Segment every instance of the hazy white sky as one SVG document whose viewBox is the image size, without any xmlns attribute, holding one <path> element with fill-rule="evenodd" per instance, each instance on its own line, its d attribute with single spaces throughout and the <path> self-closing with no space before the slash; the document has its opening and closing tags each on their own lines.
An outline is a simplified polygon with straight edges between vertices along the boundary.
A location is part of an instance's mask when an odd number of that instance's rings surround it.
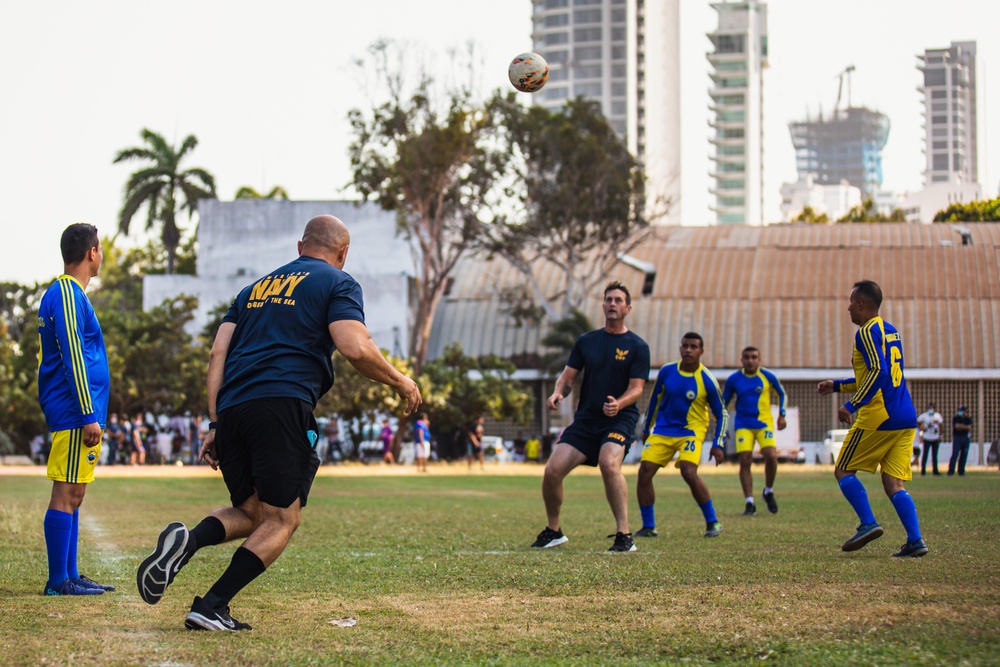
<svg viewBox="0 0 1000 667">
<path fill-rule="evenodd" d="M 0 280 L 37 281 L 61 272 L 57 241 L 63 228 L 76 220 L 94 223 L 104 232 L 113 233 L 124 183 L 134 165 L 111 165 L 116 150 L 139 144 L 139 131 L 146 126 L 175 142 L 192 133 L 201 141 L 187 166 L 202 166 L 215 174 L 220 198 L 229 200 L 242 184 L 264 190 L 282 184 L 294 199 L 315 200 L 342 198 L 349 178 L 347 111 L 366 104 L 350 65 L 379 36 L 403 40 L 440 52 L 475 40 L 484 55 L 483 91 L 508 87 L 506 68 L 512 56 L 531 48 L 531 0 L 364 0 L 284 0 L 175 0 L 166 4 L 139 0 L 0 2 L 0 226 L 11 250 L 0 267 Z M 924 162 L 917 54 L 961 40 L 977 40 L 979 53 L 980 178 L 988 195 L 995 195 L 1000 174 L 1000 125 L 992 121 L 1000 110 L 1000 48 L 992 38 L 1000 19 L 1000 2 L 989 0 L 773 0 L 769 2 L 770 67 L 765 76 L 765 213 L 778 220 L 779 184 L 795 179 L 794 157 L 786 123 L 834 104 L 837 73 L 853 63 L 852 102 L 883 110 L 893 123 L 882 163 L 887 189 L 919 190 Z M 682 0 L 682 215 L 688 225 L 708 221 L 708 39 L 717 19 L 707 0 Z"/>
</svg>

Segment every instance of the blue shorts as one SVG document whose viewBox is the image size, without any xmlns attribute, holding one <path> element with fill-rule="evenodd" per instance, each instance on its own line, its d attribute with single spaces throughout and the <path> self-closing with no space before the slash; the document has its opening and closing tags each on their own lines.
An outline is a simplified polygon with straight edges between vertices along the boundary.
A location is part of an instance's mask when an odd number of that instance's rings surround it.
<svg viewBox="0 0 1000 667">
<path fill-rule="evenodd" d="M 635 438 L 635 431 L 637 420 L 636 416 L 627 415 L 610 418 L 577 418 L 563 431 L 560 441 L 569 444 L 587 457 L 585 465 L 598 466 L 600 450 L 604 444 L 610 442 L 622 446 L 622 459 L 626 456 L 629 449 Z"/>
</svg>

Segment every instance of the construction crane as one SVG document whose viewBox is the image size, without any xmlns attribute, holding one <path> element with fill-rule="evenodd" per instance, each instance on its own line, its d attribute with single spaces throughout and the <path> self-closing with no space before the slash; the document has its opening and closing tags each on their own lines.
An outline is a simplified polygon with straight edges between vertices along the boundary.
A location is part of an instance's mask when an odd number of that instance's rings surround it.
<svg viewBox="0 0 1000 667">
<path fill-rule="evenodd" d="M 847 108 L 851 108 L 851 84 L 850 75 L 855 69 L 855 65 L 850 65 L 837 75 L 838 80 L 839 78 L 837 97 L 834 109 L 834 117 L 839 113 L 841 97 L 843 86 L 844 76 L 847 76 Z"/>
</svg>

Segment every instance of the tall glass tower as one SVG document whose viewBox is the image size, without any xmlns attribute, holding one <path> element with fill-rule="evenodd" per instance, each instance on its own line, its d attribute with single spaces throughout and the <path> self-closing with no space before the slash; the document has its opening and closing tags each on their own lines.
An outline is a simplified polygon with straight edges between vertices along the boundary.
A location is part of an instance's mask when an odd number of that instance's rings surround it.
<svg viewBox="0 0 1000 667">
<path fill-rule="evenodd" d="M 567 101 L 580 96 L 598 101 L 606 118 L 643 165 L 647 176 L 647 213 L 659 213 L 656 202 L 670 202 L 666 215 L 652 220 L 660 224 L 680 224 L 680 111 L 679 0 L 533 0 L 533 49 L 544 57 L 551 68 L 546 88 L 532 95 L 532 102 L 552 110 L 560 109 Z"/>
<path fill-rule="evenodd" d="M 978 183 L 976 65 L 976 41 L 954 42 L 947 49 L 929 49 L 917 56 L 921 63 L 917 68 L 923 73 L 923 85 L 920 90 L 924 98 L 925 153 L 926 157 L 925 186 L 937 182 L 957 182 Z"/>
<path fill-rule="evenodd" d="M 715 115 L 710 124 L 714 131 L 711 141 L 714 150 L 710 157 L 714 165 L 711 173 L 714 183 L 710 189 L 717 224 L 763 225 L 763 71 L 767 66 L 767 7 L 765 3 L 750 0 L 743 2 L 718 2 L 711 5 L 719 14 L 718 30 L 707 35 L 715 50 L 706 54 L 711 65 L 710 109 Z"/>
</svg>

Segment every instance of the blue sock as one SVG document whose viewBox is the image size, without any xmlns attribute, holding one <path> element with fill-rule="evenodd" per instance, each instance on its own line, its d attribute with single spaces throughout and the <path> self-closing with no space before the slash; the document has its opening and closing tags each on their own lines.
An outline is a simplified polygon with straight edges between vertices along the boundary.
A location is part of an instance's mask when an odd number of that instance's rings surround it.
<svg viewBox="0 0 1000 667">
<path fill-rule="evenodd" d="M 916 508 L 912 498 L 905 489 L 896 492 L 890 499 L 907 533 L 907 538 L 909 542 L 913 542 L 922 539 Z"/>
<path fill-rule="evenodd" d="M 642 518 L 642 527 L 655 528 L 655 522 L 654 503 L 646 506 L 639 505 Z"/>
<path fill-rule="evenodd" d="M 876 522 L 865 487 L 855 475 L 847 475 L 839 480 L 839 485 L 843 494 L 857 514 L 861 524 L 868 524 Z"/>
<path fill-rule="evenodd" d="M 699 505 L 707 524 L 715 523 L 717 519 L 713 504 L 711 498 L 707 501 Z"/>
<path fill-rule="evenodd" d="M 52 588 L 58 588 L 68 579 L 67 566 L 70 535 L 72 531 L 73 515 L 53 509 L 48 509 L 43 522 L 49 568 L 48 583 Z"/>
<path fill-rule="evenodd" d="M 79 509 L 75 509 L 72 516 L 72 526 L 68 546 L 67 569 L 67 574 L 70 579 L 79 579 L 80 576 L 78 571 L 77 562 L 79 523 Z"/>
</svg>

